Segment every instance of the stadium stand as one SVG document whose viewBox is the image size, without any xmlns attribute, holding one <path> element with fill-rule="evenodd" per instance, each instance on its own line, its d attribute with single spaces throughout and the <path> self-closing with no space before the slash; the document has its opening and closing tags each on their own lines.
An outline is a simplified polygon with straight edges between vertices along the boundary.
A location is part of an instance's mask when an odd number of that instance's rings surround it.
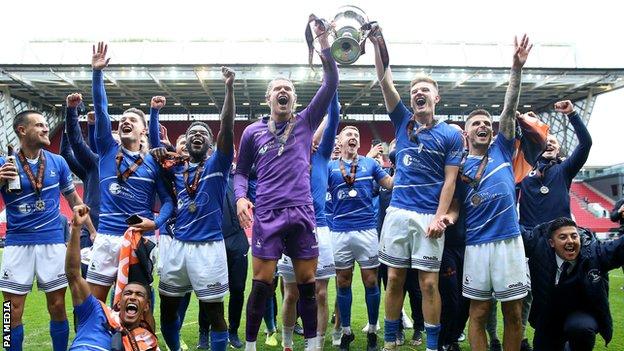
<svg viewBox="0 0 624 351">
<path fill-rule="evenodd" d="M 597 217 L 587 209 L 587 203 L 597 203 L 608 211 L 610 210 L 613 204 L 608 201 L 601 195 L 591 189 L 585 184 L 581 182 L 573 182 L 570 191 L 571 205 L 571 209 L 577 223 L 583 227 L 589 228 L 596 232 L 607 232 L 611 228 L 615 226 L 610 220 L 609 218 L 601 218 Z"/>
</svg>

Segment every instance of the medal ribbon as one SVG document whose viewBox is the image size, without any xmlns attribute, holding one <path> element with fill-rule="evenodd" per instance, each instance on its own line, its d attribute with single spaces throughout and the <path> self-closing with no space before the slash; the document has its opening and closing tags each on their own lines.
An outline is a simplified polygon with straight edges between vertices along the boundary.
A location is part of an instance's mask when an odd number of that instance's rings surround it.
<svg viewBox="0 0 624 351">
<path fill-rule="evenodd" d="M 198 166 L 196 170 L 191 184 L 188 183 L 189 173 L 189 168 L 188 164 L 183 174 L 184 184 L 189 197 L 189 198 L 193 199 L 194 198 L 198 188 L 200 178 L 203 173 L 204 169 L 204 160 Z"/>
<path fill-rule="evenodd" d="M 295 121 L 293 121 L 294 116 L 291 116 L 287 122 L 287 126 L 283 129 L 283 133 L 279 136 L 278 133 L 275 121 L 269 117 L 268 126 L 269 131 L 275 138 L 280 145 L 280 149 L 284 150 L 283 149 L 295 125 Z"/>
<path fill-rule="evenodd" d="M 489 149 L 482 159 L 478 167 L 474 179 L 464 173 L 464 169 L 468 154 L 465 150 L 460 164 L 459 171 L 460 176 L 461 180 L 471 186 L 476 193 L 479 186 L 489 160 L 488 155 L 489 157 Z"/>
<path fill-rule="evenodd" d="M 125 182 L 136 170 L 143 162 L 143 158 L 139 155 L 132 165 L 126 169 L 122 174 L 121 169 L 121 164 L 124 157 L 121 147 L 120 147 L 118 152 L 116 156 L 117 176 L 118 182 Z"/>
<path fill-rule="evenodd" d="M 341 158 L 339 162 L 339 165 L 342 176 L 346 184 L 350 187 L 352 187 L 355 182 L 358 163 L 358 159 L 356 154 L 356 158 L 352 161 L 350 169 L 350 173 L 351 174 L 347 175 L 343 159 Z"/>
<path fill-rule="evenodd" d="M 420 125 L 414 132 L 414 127 L 416 124 L 416 120 L 412 119 L 408 122 L 407 127 L 407 129 L 408 137 L 410 141 L 415 143 L 420 144 L 420 142 L 418 136 L 419 133 L 427 129 L 431 129 L 437 124 L 437 120 L 433 119 L 431 125 L 429 126 L 426 124 Z"/>
<path fill-rule="evenodd" d="M 36 196 L 39 198 L 41 197 L 41 192 L 43 188 L 43 183 L 45 170 L 45 166 L 46 162 L 44 154 L 41 149 L 38 156 L 39 158 L 39 165 L 36 178 L 22 150 L 20 149 L 18 156 L 23 168 L 34 191 Z"/>
</svg>

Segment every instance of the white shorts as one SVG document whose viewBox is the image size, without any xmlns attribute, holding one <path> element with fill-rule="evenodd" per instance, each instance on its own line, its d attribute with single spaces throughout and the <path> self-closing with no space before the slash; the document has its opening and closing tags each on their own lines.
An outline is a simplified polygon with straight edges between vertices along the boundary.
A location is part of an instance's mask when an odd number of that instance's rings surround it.
<svg viewBox="0 0 624 351">
<path fill-rule="evenodd" d="M 119 261 L 119 254 L 123 236 L 110 235 L 98 233 L 92 247 L 91 261 L 88 268 L 86 281 L 90 283 L 105 286 L 110 286 L 114 284 L 117 276 Z M 154 236 L 145 237 L 154 243 Z M 153 249 L 151 255 L 155 254 Z"/>
<path fill-rule="evenodd" d="M 315 279 L 319 280 L 328 279 L 336 275 L 336 268 L 334 262 L 332 243 L 332 237 L 328 227 L 316 227 L 316 233 L 319 251 L 318 261 Z M 282 256 L 278 263 L 278 273 L 286 283 L 292 283 L 296 282 L 293 266 L 290 257 L 283 255 Z"/>
<path fill-rule="evenodd" d="M 164 261 L 163 259 L 164 255 L 165 257 L 166 251 L 170 245 L 173 239 L 170 235 L 165 234 L 161 234 L 159 235 L 158 244 L 158 252 L 157 269 L 157 273 L 160 277 L 161 274 Z"/>
<path fill-rule="evenodd" d="M 377 268 L 380 264 L 378 255 L 379 247 L 379 243 L 376 229 L 369 229 L 367 230 L 360 230 L 344 232 L 332 232 L 334 255 L 335 265 L 336 269 L 349 269 L 353 267 L 356 260 L 362 269 L 370 269 Z"/>
<path fill-rule="evenodd" d="M 527 268 L 523 243 L 521 235 L 516 237 L 494 242 L 475 245 L 467 245 L 465 251 L 463 281 L 463 296 L 470 299 L 484 301 L 494 298 L 500 301 L 510 301 L 524 298 L 527 294 L 529 288 L 527 282 Z"/>
<path fill-rule="evenodd" d="M 391 206 L 387 209 L 380 240 L 380 247 L 379 256 L 381 262 L 390 267 L 397 268 L 411 268 L 429 272 L 439 272 L 441 264 L 441 260 L 444 247 L 444 235 L 436 239 L 428 238 L 425 236 L 429 225 L 434 218 L 434 214 L 424 214 Z"/>
<path fill-rule="evenodd" d="M 162 257 L 163 263 L 159 286 L 160 293 L 166 296 L 182 296 L 191 291 L 195 291 L 198 299 L 204 302 L 221 302 L 228 291 L 229 284 L 226 251 L 224 241 L 198 242 L 184 242 L 174 238 Z"/>
<path fill-rule="evenodd" d="M 38 289 L 47 293 L 67 287 L 68 283 L 65 273 L 65 264 L 66 244 L 39 244 L 37 245 L 28 245 L 6 246 L 2 255 L 1 273 L 0 280 L 0 290 L 6 292 L 19 295 L 24 295 L 31 291 L 33 281 L 36 275 Z"/>
</svg>

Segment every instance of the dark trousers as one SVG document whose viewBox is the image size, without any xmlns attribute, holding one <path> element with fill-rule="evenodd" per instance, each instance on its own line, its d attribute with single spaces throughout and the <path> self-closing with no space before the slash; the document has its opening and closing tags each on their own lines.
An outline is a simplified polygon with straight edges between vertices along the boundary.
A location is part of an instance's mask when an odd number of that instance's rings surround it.
<svg viewBox="0 0 624 351">
<path fill-rule="evenodd" d="M 248 268 L 248 260 L 247 251 L 235 250 L 226 249 L 228 269 L 229 289 L 230 298 L 228 308 L 228 313 L 229 331 L 232 333 L 236 333 L 239 327 L 244 303 L 244 294 Z"/>
<path fill-rule="evenodd" d="M 438 341 L 438 345 L 442 346 L 450 344 L 457 341 L 464 329 L 468 319 L 469 309 L 469 300 L 462 296 L 462 287 L 464 255 L 465 247 L 446 246 L 443 252 L 440 271 L 439 282 L 439 289 L 441 296 L 441 328 Z"/>
<path fill-rule="evenodd" d="M 590 351 L 594 348 L 596 334 L 598 330 L 598 324 L 594 317 L 585 312 L 575 311 L 559 318 L 550 319 L 550 321 L 542 320 L 543 322 L 536 328 L 533 343 L 534 351 L 558 351 L 563 350 L 568 351 Z"/>
</svg>

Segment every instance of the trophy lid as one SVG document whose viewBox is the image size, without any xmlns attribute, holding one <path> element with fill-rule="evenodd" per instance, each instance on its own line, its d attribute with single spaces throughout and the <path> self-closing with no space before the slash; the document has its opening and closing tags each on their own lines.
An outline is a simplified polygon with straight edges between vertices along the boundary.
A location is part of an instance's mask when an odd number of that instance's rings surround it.
<svg viewBox="0 0 624 351">
<path fill-rule="evenodd" d="M 336 16 L 334 17 L 334 21 L 337 22 L 344 19 L 353 19 L 362 25 L 369 22 L 368 18 L 364 11 L 358 7 L 351 5 L 346 5 L 338 8 Z"/>
</svg>

